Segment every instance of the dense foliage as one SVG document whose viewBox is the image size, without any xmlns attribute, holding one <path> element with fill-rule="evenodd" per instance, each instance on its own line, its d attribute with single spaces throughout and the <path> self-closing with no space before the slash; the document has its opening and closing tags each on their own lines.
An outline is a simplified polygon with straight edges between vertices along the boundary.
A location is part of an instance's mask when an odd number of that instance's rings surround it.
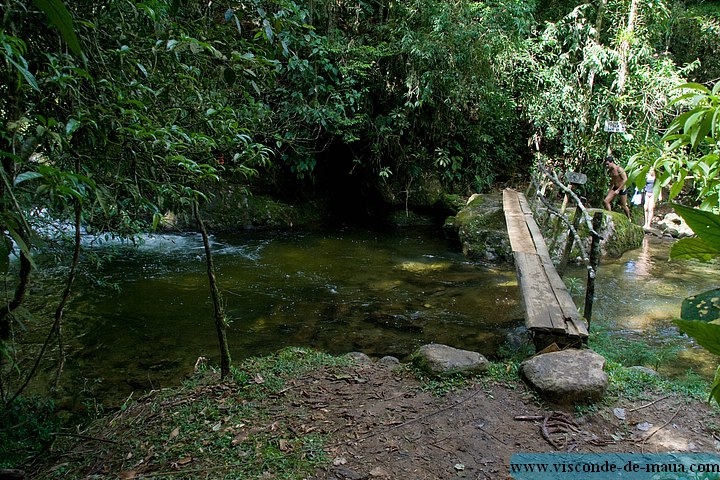
<svg viewBox="0 0 720 480">
<path fill-rule="evenodd" d="M 526 179 L 535 154 L 551 158 L 558 168 L 584 171 L 591 177 L 583 193 L 597 203 L 607 182 L 598 162 L 610 148 L 623 163 L 632 156 L 629 169 L 638 182 L 652 165 L 664 185 L 678 194 L 690 176 L 689 188 L 711 208 L 717 207 L 718 114 L 717 97 L 719 8 L 707 2 L 654 0 L 605 0 L 583 3 L 568 0 L 478 1 L 339 2 L 246 0 L 223 3 L 182 0 L 109 1 L 7 0 L 0 6 L 0 224 L 0 261 L 12 287 L 0 311 L 0 395 L 10 401 L 29 373 L 11 369 L 18 356 L 13 339 L 27 314 L 21 307 L 36 264 L 32 255 L 42 237 L 55 239 L 74 230 L 77 249 L 51 334 L 61 337 L 61 319 L 77 264 L 80 231 L 129 236 L 155 228 L 168 211 L 194 213 L 214 188 L 230 183 L 252 189 L 253 177 L 302 188 L 327 164 L 342 164 L 334 181 L 342 185 L 350 176 L 362 177 L 377 189 L 416 196 L 417 184 L 431 178 L 447 190 L 462 193 L 486 190 L 501 180 Z M 628 133 L 611 137 L 602 130 L 606 120 L 622 120 Z M 693 79 L 690 96 L 675 95 L 675 87 Z"/>
</svg>

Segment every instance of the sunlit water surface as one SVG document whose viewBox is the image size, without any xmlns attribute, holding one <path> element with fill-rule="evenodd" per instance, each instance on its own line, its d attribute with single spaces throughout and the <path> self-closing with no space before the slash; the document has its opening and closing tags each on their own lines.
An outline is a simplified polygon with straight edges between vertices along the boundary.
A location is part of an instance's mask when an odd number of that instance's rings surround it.
<svg viewBox="0 0 720 480">
<path fill-rule="evenodd" d="M 680 334 L 672 321 L 679 318 L 682 302 L 685 298 L 720 286 L 720 267 L 717 262 L 707 263 L 692 261 L 669 260 L 669 253 L 673 240 L 646 236 L 641 248 L 629 251 L 617 259 L 603 259 L 597 277 L 593 310 L 591 321 L 602 322 L 617 330 L 617 334 L 656 346 L 665 344 L 671 341 L 674 345 Z M 718 364 L 718 358 L 696 345 L 692 340 L 683 336 L 687 348 L 657 366 L 662 374 L 679 375 L 690 369 L 711 378 Z M 568 275 L 584 285 L 587 275 L 582 269 L 576 268 Z M 575 297 L 577 306 L 583 307 L 585 298 L 579 294 Z"/>
<path fill-rule="evenodd" d="M 375 232 L 349 230 L 326 233 L 256 234 L 219 235 L 213 238 L 214 258 L 230 321 L 228 338 L 234 360 L 270 353 L 286 346 L 311 346 L 337 355 L 358 350 L 375 357 L 391 355 L 402 359 L 423 343 L 436 342 L 479 351 L 492 357 L 509 331 L 522 325 L 522 314 L 513 267 L 492 268 L 469 261 L 436 232 L 410 230 Z M 103 269 L 104 280 L 119 285 L 119 293 L 109 288 L 86 290 L 75 298 L 67 313 L 67 329 L 78 333 L 69 371 L 88 388 L 117 392 L 118 399 L 130 391 L 174 384 L 191 371 L 199 355 L 208 357 L 211 363 L 218 364 L 217 343 L 201 238 L 195 235 L 149 237 L 139 248 L 123 247 Z M 118 249 L 117 245 L 102 248 Z"/>
</svg>

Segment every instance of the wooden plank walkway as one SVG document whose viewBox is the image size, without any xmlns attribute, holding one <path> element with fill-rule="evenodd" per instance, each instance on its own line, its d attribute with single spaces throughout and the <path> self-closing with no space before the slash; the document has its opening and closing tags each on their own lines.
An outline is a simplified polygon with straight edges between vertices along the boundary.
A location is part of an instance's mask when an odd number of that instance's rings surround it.
<svg viewBox="0 0 720 480">
<path fill-rule="evenodd" d="M 587 325 L 580 315 L 564 283 L 555 269 L 545 242 L 527 201 L 523 194 L 511 189 L 504 189 L 503 194 L 503 205 L 508 232 L 515 262 L 527 328 L 535 335 L 543 337 L 546 343 L 570 344 L 582 342 L 588 337 Z"/>
</svg>

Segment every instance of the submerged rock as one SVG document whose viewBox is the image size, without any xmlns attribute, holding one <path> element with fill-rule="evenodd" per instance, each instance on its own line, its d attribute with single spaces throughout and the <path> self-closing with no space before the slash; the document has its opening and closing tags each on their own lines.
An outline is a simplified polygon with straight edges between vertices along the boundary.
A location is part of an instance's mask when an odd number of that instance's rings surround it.
<svg viewBox="0 0 720 480">
<path fill-rule="evenodd" d="M 537 355 L 521 363 L 520 370 L 522 377 L 546 400 L 560 404 L 592 403 L 601 399 L 607 389 L 608 381 L 607 375 L 603 370 L 605 363 L 605 358 L 590 349 L 571 349 Z"/>
<path fill-rule="evenodd" d="M 420 368 L 434 375 L 448 375 L 456 373 L 465 373 L 470 374 L 483 372 L 487 370 L 489 366 L 489 362 L 481 353 L 458 349 L 448 346 L 440 344 L 428 344 L 419 348 L 413 356 L 413 363 Z"/>
</svg>

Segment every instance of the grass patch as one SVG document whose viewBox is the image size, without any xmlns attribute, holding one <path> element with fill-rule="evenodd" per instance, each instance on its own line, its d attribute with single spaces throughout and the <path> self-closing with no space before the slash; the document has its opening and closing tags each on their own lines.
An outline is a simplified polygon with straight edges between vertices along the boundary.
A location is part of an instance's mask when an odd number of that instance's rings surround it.
<svg viewBox="0 0 720 480">
<path fill-rule="evenodd" d="M 328 374 L 332 374 L 333 368 L 351 364 L 352 360 L 306 349 L 289 348 L 265 357 L 251 358 L 238 365 L 230 379 L 221 383 L 215 370 L 209 368 L 188 380 L 179 388 L 154 391 L 119 412 L 92 423 L 83 434 L 83 441 L 70 437 L 59 440 L 52 450 L 57 454 L 52 464 L 43 466 L 44 478 L 83 478 L 112 473 L 126 479 L 145 476 L 180 479 L 278 479 L 289 480 L 306 478 L 329 461 L 324 451 L 326 436 L 307 427 L 304 413 L 288 413 L 282 406 L 283 396 L 291 380 L 315 369 L 328 368 Z M 67 457 L 76 459 L 71 463 L 62 462 Z"/>
<path fill-rule="evenodd" d="M 352 360 L 347 357 L 332 356 L 325 353 L 308 349 L 296 348 L 288 348 L 267 356 L 249 358 L 241 363 L 237 368 L 232 369 L 233 378 L 242 389 L 244 394 L 250 398 L 261 398 L 269 394 L 276 393 L 283 389 L 287 380 L 318 368 L 326 366 L 346 366 L 351 364 Z"/>
<path fill-rule="evenodd" d="M 678 354 L 686 348 L 686 342 L 682 337 L 669 335 L 667 331 L 650 332 L 648 336 L 661 340 L 648 342 L 645 336 L 641 337 L 619 331 L 611 324 L 601 321 L 593 324 L 593 330 L 590 335 L 589 346 L 607 360 L 605 370 L 609 378 L 608 392 L 601 404 L 609 405 L 618 400 L 640 401 L 650 399 L 652 394 L 677 394 L 690 400 L 707 401 L 710 389 L 710 382 L 690 369 L 683 375 L 670 378 L 660 376 L 630 367 L 643 366 L 657 370 L 666 365 L 670 365 L 678 358 Z"/>
</svg>

